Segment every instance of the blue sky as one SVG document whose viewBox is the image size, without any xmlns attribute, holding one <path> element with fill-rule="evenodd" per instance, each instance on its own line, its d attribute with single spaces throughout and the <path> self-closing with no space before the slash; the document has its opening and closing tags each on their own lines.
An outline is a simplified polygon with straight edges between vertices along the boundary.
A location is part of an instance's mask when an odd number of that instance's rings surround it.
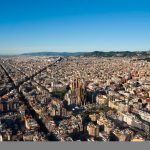
<svg viewBox="0 0 150 150">
<path fill-rule="evenodd" d="M 46 51 L 67 51 L 71 52 L 80 51 L 88 51 L 101 50 L 105 51 L 114 50 L 150 50 L 150 0 L 0 0 L 0 54 L 18 54 L 27 52 Z"/>
</svg>

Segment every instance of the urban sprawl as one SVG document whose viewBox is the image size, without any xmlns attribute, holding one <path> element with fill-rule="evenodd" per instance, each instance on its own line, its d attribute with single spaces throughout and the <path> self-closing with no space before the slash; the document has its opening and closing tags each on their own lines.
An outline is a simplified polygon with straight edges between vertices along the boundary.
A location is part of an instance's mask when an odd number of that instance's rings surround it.
<svg viewBox="0 0 150 150">
<path fill-rule="evenodd" d="M 118 141 L 122 142 L 127 141 L 135 142 L 150 141 L 150 62 L 143 60 L 139 60 L 133 57 L 130 58 L 126 57 L 94 57 L 74 56 L 65 57 L 31 56 L 16 56 L 8 57 L 0 57 L 0 141 L 82 141 Z"/>
</svg>

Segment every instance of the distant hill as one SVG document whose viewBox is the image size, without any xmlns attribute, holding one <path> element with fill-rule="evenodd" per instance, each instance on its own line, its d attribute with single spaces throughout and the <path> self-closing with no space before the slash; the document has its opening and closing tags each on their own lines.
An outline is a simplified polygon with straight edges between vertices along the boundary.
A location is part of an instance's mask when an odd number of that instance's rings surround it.
<svg viewBox="0 0 150 150">
<path fill-rule="evenodd" d="M 133 51 L 135 52 L 127 51 L 111 51 L 107 52 L 99 51 L 95 51 L 93 52 L 85 53 L 84 56 L 91 57 L 89 56 L 100 57 L 131 57 L 135 56 L 140 57 L 145 57 L 150 56 L 150 51 Z"/>
<path fill-rule="evenodd" d="M 140 57 L 149 57 L 150 55 L 150 51 L 133 51 L 135 52 L 127 51 L 111 51 L 107 52 L 101 51 L 96 51 L 92 52 L 76 52 L 72 53 L 68 52 L 41 52 L 29 53 L 25 53 L 21 55 L 30 56 L 79 56 L 92 57 L 90 56 L 97 57 L 134 57 L 132 56 L 136 57 L 135 56 L 142 58 Z"/>
<path fill-rule="evenodd" d="M 76 52 L 72 53 L 68 52 L 37 52 L 33 53 L 25 53 L 21 55 L 35 56 L 78 56 L 84 54 L 84 52 Z"/>
</svg>

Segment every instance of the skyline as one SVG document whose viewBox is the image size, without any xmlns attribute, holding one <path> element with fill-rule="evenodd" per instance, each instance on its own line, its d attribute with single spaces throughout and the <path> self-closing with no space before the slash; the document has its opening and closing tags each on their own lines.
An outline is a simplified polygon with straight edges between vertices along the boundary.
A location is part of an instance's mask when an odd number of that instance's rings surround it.
<svg viewBox="0 0 150 150">
<path fill-rule="evenodd" d="M 150 2 L 147 0 L 132 0 L 132 3 L 128 0 L 124 0 L 120 2 L 119 0 L 93 0 L 95 1 L 87 0 L 82 0 L 82 2 L 78 0 L 65 0 L 67 1 L 53 0 L 49 1 L 47 0 L 39 1 L 41 0 L 31 1 L 28 0 L 24 1 L 15 0 L 12 2 L 11 0 L 7 0 L 0 3 L 0 55 L 9 54 L 18 54 L 32 52 L 41 52 L 45 51 L 58 52 L 74 52 L 81 51 L 85 52 L 98 50 L 101 51 L 130 51 L 149 50 L 150 46 L 149 42 L 150 36 L 149 25 L 150 27 L 150 9 L 149 11 Z"/>
</svg>

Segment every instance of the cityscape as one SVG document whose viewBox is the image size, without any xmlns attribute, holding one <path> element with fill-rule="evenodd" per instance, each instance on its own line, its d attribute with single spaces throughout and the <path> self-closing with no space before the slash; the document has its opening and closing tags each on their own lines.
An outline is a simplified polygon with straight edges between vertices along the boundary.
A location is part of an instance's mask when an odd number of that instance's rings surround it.
<svg viewBox="0 0 150 150">
<path fill-rule="evenodd" d="M 47 145 L 48 149 L 52 148 L 53 143 L 55 143 L 54 148 L 60 145 L 61 150 L 67 143 L 71 150 L 80 146 L 87 146 L 86 150 L 93 149 L 98 142 L 98 150 L 104 144 L 105 149 L 110 144 L 110 150 L 115 146 L 120 145 L 121 149 L 126 148 L 131 144 L 136 145 L 138 149 L 143 149 L 146 143 L 150 144 L 150 0 L 0 0 L 0 138 L 1 150 L 3 144 L 10 145 L 11 150 L 13 145 L 28 149 L 29 144 L 37 146 L 36 150 L 42 149 Z M 22 144 L 31 143 L 24 146 Z M 128 143 L 125 148 L 124 144 Z"/>
<path fill-rule="evenodd" d="M 135 57 L 119 57 L 73 56 L 33 56 L 19 55 L 17 56 L 1 56 L 0 59 L 0 141 L 59 141 L 63 142 L 72 141 L 97 141 L 101 142 L 116 141 L 123 142 L 127 141 L 132 142 L 141 142 L 150 140 L 150 62 L 146 60 Z"/>
</svg>

